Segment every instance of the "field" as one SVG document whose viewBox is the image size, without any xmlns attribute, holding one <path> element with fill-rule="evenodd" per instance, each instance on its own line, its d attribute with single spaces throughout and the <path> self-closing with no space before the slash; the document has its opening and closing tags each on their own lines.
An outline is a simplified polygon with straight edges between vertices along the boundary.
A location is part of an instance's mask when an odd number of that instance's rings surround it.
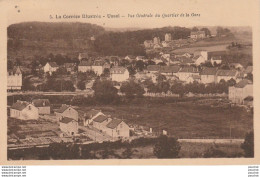
<svg viewBox="0 0 260 177">
<path fill-rule="evenodd" d="M 80 114 L 82 114 L 90 109 L 101 109 L 105 114 L 125 120 L 129 125 L 140 125 L 148 128 L 152 128 L 155 130 L 166 130 L 168 134 L 173 135 L 179 138 L 230 138 L 230 131 L 231 133 L 231 138 L 244 138 L 247 132 L 253 129 L 253 114 L 242 108 L 234 107 L 213 107 L 209 105 L 199 105 L 197 101 L 184 102 L 186 103 L 181 102 L 171 103 L 158 103 L 136 104 L 112 106 L 103 106 L 81 107 L 78 108 Z"/>
</svg>

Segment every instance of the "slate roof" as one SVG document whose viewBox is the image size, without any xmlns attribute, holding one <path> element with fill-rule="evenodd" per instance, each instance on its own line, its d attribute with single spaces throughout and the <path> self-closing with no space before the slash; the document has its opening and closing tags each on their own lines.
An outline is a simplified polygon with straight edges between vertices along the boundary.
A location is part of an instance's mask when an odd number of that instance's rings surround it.
<svg viewBox="0 0 260 177">
<path fill-rule="evenodd" d="M 249 97 L 244 98 L 244 101 L 253 101 L 253 97 L 251 96 L 247 96 Z"/>
<path fill-rule="evenodd" d="M 246 74 L 254 72 L 253 71 L 253 66 L 248 66 L 245 71 L 246 73 Z"/>
<path fill-rule="evenodd" d="M 71 122 L 76 120 L 74 120 L 74 119 L 66 117 L 64 117 L 59 121 L 66 124 Z"/>
<path fill-rule="evenodd" d="M 91 66 L 93 64 L 91 63 L 93 62 L 89 61 L 82 60 L 79 64 L 79 66 Z"/>
<path fill-rule="evenodd" d="M 180 67 L 178 66 L 161 66 L 160 68 L 160 72 L 165 73 L 177 73 L 180 69 Z"/>
<path fill-rule="evenodd" d="M 100 112 L 102 111 L 100 110 L 91 109 L 91 110 L 86 113 L 86 117 L 87 116 L 89 117 L 94 116 Z"/>
<path fill-rule="evenodd" d="M 147 68 L 148 71 L 159 71 L 160 69 L 160 65 L 148 65 Z"/>
<path fill-rule="evenodd" d="M 235 85 L 236 88 L 244 88 L 246 85 L 251 84 L 252 84 L 252 82 L 246 79 L 242 80 Z"/>
<path fill-rule="evenodd" d="M 33 100 L 32 101 L 33 105 L 36 107 L 50 107 L 50 103 L 48 99 L 35 99 Z"/>
<path fill-rule="evenodd" d="M 181 68 L 179 72 L 183 72 L 192 73 L 197 73 L 198 72 L 197 69 L 191 66 L 189 66 Z"/>
<path fill-rule="evenodd" d="M 64 67 L 67 68 L 71 68 L 75 66 L 75 64 L 73 63 L 64 63 Z"/>
<path fill-rule="evenodd" d="M 236 76 L 237 71 L 233 70 L 223 70 L 221 69 L 217 71 L 217 76 Z"/>
<path fill-rule="evenodd" d="M 103 115 L 101 115 L 97 116 L 94 120 L 93 118 L 93 121 L 101 123 L 102 122 L 106 120 L 107 120 L 108 117 Z"/>
<path fill-rule="evenodd" d="M 8 74 L 11 75 L 18 74 L 22 74 L 22 72 L 20 66 L 14 66 L 14 68 L 10 70 L 8 70 Z"/>
<path fill-rule="evenodd" d="M 59 109 L 54 112 L 62 113 L 71 106 L 67 105 L 62 105 Z"/>
<path fill-rule="evenodd" d="M 207 68 L 209 67 L 205 68 L 201 71 L 200 75 L 216 75 L 217 71 L 217 69 L 215 68 Z"/>
<path fill-rule="evenodd" d="M 110 73 L 113 74 L 124 74 L 124 73 L 126 70 L 126 68 L 122 67 L 113 67 L 112 69 L 111 67 Z"/>
<path fill-rule="evenodd" d="M 107 125 L 107 127 L 113 129 L 117 127 L 122 121 L 123 120 L 117 119 L 112 119 Z"/>
<path fill-rule="evenodd" d="M 18 101 L 12 105 L 11 108 L 12 109 L 19 110 L 20 111 L 24 109 L 25 107 L 29 105 L 29 103 L 25 101 Z"/>
</svg>

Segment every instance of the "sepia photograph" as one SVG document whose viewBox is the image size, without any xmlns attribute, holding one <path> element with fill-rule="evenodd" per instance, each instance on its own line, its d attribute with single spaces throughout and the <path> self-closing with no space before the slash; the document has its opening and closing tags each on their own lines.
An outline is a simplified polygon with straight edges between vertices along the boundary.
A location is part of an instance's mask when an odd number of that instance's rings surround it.
<svg viewBox="0 0 260 177">
<path fill-rule="evenodd" d="M 97 13 L 82 12 L 72 13 L 49 12 L 42 18 L 23 18 L 16 20 L 8 18 L 7 34 L 7 59 L 5 67 L 7 71 L 6 101 L 7 117 L 7 161 L 51 160 L 150 159 L 186 159 L 255 158 L 254 132 L 254 100 L 253 87 L 254 83 L 253 46 L 253 28 L 251 24 L 219 23 L 208 23 L 199 21 L 205 14 L 195 10 L 190 13 L 174 11 L 170 12 L 126 12 L 110 13 L 99 11 L 100 6 L 96 6 Z M 176 23 L 173 19 L 192 18 L 191 23 Z M 23 14 L 23 8 L 18 5 L 12 9 L 17 14 Z"/>
</svg>

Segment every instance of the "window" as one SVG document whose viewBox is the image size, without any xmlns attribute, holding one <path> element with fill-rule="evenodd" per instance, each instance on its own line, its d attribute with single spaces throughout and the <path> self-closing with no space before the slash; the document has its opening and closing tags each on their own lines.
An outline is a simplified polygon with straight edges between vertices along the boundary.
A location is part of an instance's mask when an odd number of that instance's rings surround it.
<svg viewBox="0 0 260 177">
<path fill-rule="evenodd" d="M 31 110 L 31 106 L 29 106 L 28 109 Z"/>
</svg>

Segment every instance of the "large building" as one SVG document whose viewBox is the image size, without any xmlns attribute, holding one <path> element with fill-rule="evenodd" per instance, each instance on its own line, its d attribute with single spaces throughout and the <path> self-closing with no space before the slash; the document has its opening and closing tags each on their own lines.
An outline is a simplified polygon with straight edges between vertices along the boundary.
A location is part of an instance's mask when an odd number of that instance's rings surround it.
<svg viewBox="0 0 260 177">
<path fill-rule="evenodd" d="M 192 31 L 190 35 L 190 38 L 193 39 L 202 39 L 206 37 L 205 31 Z"/>
<path fill-rule="evenodd" d="M 161 42 L 160 43 L 160 38 L 158 37 L 154 37 L 153 39 L 153 43 L 156 44 L 160 44 Z"/>
<path fill-rule="evenodd" d="M 203 68 L 201 72 L 200 73 L 201 79 L 201 83 L 205 84 L 214 83 L 216 82 L 216 77 L 217 69 L 215 68 Z"/>
<path fill-rule="evenodd" d="M 100 130 L 105 133 L 112 137 L 113 139 L 116 138 L 126 138 L 130 137 L 130 129 L 129 127 L 123 120 L 119 119 L 113 119 L 108 116 L 104 115 L 98 115 L 93 121 L 93 127 L 98 128 L 96 129 Z"/>
<path fill-rule="evenodd" d="M 20 67 L 14 67 L 13 70 L 8 71 L 7 76 L 7 90 L 21 90 L 22 86 L 22 73 Z"/>
<path fill-rule="evenodd" d="M 10 111 L 10 117 L 19 119 L 24 120 L 37 120 L 39 117 L 39 112 L 37 107 L 36 107 L 32 104 L 28 102 L 24 101 L 19 101 L 19 100 L 11 106 Z"/>
<path fill-rule="evenodd" d="M 127 80 L 129 77 L 129 73 L 127 69 L 123 67 L 115 67 L 111 68 L 110 72 L 112 81 L 123 82 L 123 81 L 127 81 Z"/>
<path fill-rule="evenodd" d="M 253 83 L 250 81 L 245 79 L 239 82 L 234 86 L 233 87 L 229 87 L 229 98 L 233 103 L 242 104 L 243 104 L 245 99 L 249 97 L 253 97 Z"/>
<path fill-rule="evenodd" d="M 43 69 L 45 73 L 53 74 L 51 73 L 56 72 L 59 67 L 56 62 L 47 62 L 44 67 Z"/>
<path fill-rule="evenodd" d="M 71 118 L 78 122 L 78 112 L 73 108 L 69 105 L 63 104 L 59 109 L 55 111 L 55 114 L 59 122 L 63 117 Z"/>
<path fill-rule="evenodd" d="M 172 40 L 171 34 L 170 33 L 166 33 L 165 36 L 165 41 L 168 42 Z"/>
<path fill-rule="evenodd" d="M 238 73 L 236 70 L 225 70 L 221 69 L 217 71 L 216 76 L 216 82 L 218 83 L 222 80 L 228 81 L 228 80 L 232 79 L 236 80 Z"/>
<path fill-rule="evenodd" d="M 73 136 L 77 134 L 78 132 L 78 122 L 75 120 L 71 118 L 65 117 L 64 117 L 59 121 L 60 125 L 60 130 L 65 134 L 69 136 Z"/>
</svg>

